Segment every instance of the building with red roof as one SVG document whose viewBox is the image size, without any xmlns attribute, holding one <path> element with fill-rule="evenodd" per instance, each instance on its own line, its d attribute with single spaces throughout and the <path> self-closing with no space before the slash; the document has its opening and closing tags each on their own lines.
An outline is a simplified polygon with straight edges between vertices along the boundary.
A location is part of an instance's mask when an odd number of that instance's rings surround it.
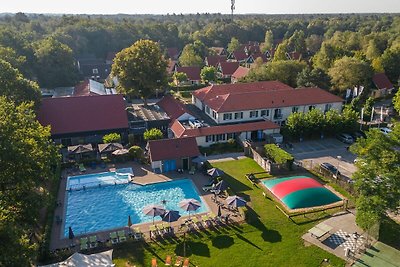
<svg viewBox="0 0 400 267">
<path fill-rule="evenodd" d="M 239 66 L 239 62 L 220 62 L 217 67 L 218 75 L 221 78 L 226 79 L 230 79 L 232 75 L 237 69 L 240 65 Z"/>
<path fill-rule="evenodd" d="M 211 50 L 216 51 L 214 52 L 218 55 L 221 55 L 222 57 L 222 55 L 226 57 L 227 53 L 226 49 L 222 47 L 210 47 Z"/>
<path fill-rule="evenodd" d="M 219 63 L 228 61 L 227 60 L 227 57 L 223 55 L 217 55 L 213 56 L 207 56 L 205 59 L 205 63 L 208 67 L 209 66 L 217 67 Z"/>
<path fill-rule="evenodd" d="M 196 66 L 180 67 L 177 66 L 175 72 L 181 72 L 186 74 L 187 75 L 188 83 L 193 85 L 195 84 L 199 84 L 201 83 L 201 79 L 200 75 L 201 71 L 201 68 Z"/>
<path fill-rule="evenodd" d="M 233 61 L 241 63 L 246 61 L 248 57 L 248 55 L 245 51 L 244 47 L 243 49 L 239 49 L 229 54 L 228 59 Z"/>
<path fill-rule="evenodd" d="M 172 60 L 177 60 L 179 58 L 180 54 L 180 52 L 178 48 L 174 47 L 169 47 L 171 48 L 167 48 L 167 56 Z"/>
<path fill-rule="evenodd" d="M 237 70 L 232 74 L 231 78 L 231 82 L 234 83 L 238 82 L 238 80 L 244 77 L 249 73 L 250 69 L 245 67 L 239 66 Z"/>
<path fill-rule="evenodd" d="M 218 124 L 236 123 L 241 122 L 256 121 L 262 119 L 267 119 L 279 124 L 283 123 L 292 112 L 307 112 L 312 109 L 317 108 L 325 112 L 331 109 L 335 109 L 341 111 L 343 99 L 319 88 L 301 88 L 295 89 L 278 81 L 267 81 L 265 82 L 241 83 L 225 85 L 213 85 L 203 88 L 197 90 L 192 93 L 192 101 L 200 110 L 204 110 L 207 116 L 214 120 Z"/>
<path fill-rule="evenodd" d="M 194 117 L 182 102 L 181 102 L 170 95 L 165 95 L 161 100 L 157 102 L 157 104 L 168 116 L 171 120 L 172 121 L 178 120 L 180 121 L 194 119 Z"/>
<path fill-rule="evenodd" d="M 125 109 L 126 105 L 122 95 L 103 95 L 101 96 L 91 96 L 50 98 L 42 99 L 38 114 L 38 121 L 45 126 L 51 126 L 51 134 L 56 143 L 61 143 L 67 146 L 82 143 L 97 143 L 102 141 L 103 135 L 111 133 L 119 133 L 126 137 L 128 129 L 128 120 L 127 113 Z"/>
<path fill-rule="evenodd" d="M 147 147 L 149 157 L 153 171 L 157 173 L 163 173 L 180 169 L 185 170 L 189 170 L 192 165 L 192 159 L 200 155 L 200 152 L 195 138 L 176 138 L 174 139 L 169 139 L 153 140 L 148 142 Z"/>
<path fill-rule="evenodd" d="M 373 75 L 373 82 L 375 85 L 377 89 L 372 91 L 372 96 L 376 98 L 385 96 L 392 93 L 394 89 L 394 87 L 393 85 L 388 78 L 385 73 L 378 73 Z"/>
</svg>

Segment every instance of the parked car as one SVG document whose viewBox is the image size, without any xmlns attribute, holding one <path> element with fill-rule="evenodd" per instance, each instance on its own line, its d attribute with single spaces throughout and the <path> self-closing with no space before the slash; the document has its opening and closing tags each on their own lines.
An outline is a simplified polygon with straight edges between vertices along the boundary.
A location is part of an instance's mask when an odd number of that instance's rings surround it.
<svg viewBox="0 0 400 267">
<path fill-rule="evenodd" d="M 381 127 L 383 128 L 379 128 L 381 132 L 385 134 L 386 135 L 390 133 L 391 131 L 392 133 L 392 130 L 386 127 Z"/>
<path fill-rule="evenodd" d="M 353 138 L 355 140 L 359 138 L 366 138 L 366 134 L 362 131 L 361 130 L 357 131 L 351 134 L 351 135 Z"/>
<path fill-rule="evenodd" d="M 331 164 L 327 162 L 325 162 L 320 164 L 320 168 L 332 174 L 334 178 L 336 178 L 341 175 L 339 170 L 334 166 Z"/>
<path fill-rule="evenodd" d="M 354 142 L 354 141 L 353 137 L 349 134 L 345 133 L 342 133 L 337 135 L 337 139 L 344 143 L 349 144 L 355 143 Z"/>
<path fill-rule="evenodd" d="M 196 119 L 194 120 L 189 120 L 189 125 L 193 128 L 201 128 L 203 125 L 203 123 Z"/>
</svg>

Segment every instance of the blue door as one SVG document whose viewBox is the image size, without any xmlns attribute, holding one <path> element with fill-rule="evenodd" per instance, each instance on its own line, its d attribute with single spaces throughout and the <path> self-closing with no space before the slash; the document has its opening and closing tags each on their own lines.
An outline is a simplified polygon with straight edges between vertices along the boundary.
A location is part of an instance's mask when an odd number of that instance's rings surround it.
<svg viewBox="0 0 400 267">
<path fill-rule="evenodd" d="M 167 172 L 171 171 L 176 170 L 176 160 L 166 160 L 164 161 L 163 162 L 163 172 Z"/>
<path fill-rule="evenodd" d="M 257 139 L 260 140 L 263 138 L 263 131 L 262 130 L 258 130 L 257 135 Z"/>
</svg>

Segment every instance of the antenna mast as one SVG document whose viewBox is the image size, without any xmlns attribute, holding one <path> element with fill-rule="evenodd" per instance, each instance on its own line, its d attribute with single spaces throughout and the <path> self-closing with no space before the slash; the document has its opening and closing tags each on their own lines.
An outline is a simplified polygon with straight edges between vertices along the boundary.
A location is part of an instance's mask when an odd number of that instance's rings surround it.
<svg viewBox="0 0 400 267">
<path fill-rule="evenodd" d="M 235 9 L 235 0 L 231 0 L 231 19 L 233 22 L 233 13 Z"/>
</svg>

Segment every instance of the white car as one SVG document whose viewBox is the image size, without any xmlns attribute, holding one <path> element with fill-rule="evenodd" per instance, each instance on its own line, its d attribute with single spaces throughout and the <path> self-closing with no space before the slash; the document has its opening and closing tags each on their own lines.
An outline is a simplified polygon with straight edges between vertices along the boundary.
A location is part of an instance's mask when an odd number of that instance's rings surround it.
<svg viewBox="0 0 400 267">
<path fill-rule="evenodd" d="M 200 120 L 194 119 L 196 120 L 191 120 L 189 121 L 189 125 L 193 128 L 201 128 L 203 126 L 202 122 L 198 121 Z"/>
<path fill-rule="evenodd" d="M 392 133 L 392 130 L 386 127 L 382 127 L 381 129 L 380 127 L 380 131 L 386 135 L 390 133 L 391 131 Z"/>
</svg>

